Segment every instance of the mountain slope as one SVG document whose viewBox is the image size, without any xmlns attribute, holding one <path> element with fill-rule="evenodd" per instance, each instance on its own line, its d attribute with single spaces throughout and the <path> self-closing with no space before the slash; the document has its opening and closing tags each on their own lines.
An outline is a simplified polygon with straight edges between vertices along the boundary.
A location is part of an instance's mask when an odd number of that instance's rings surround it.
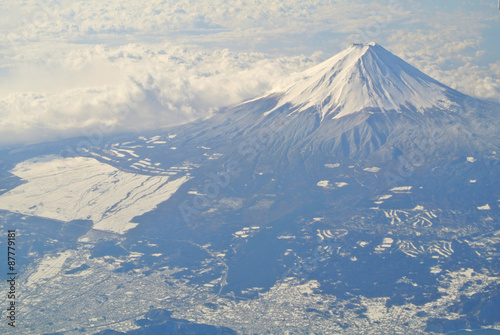
<svg viewBox="0 0 500 335">
<path fill-rule="evenodd" d="M 174 161 L 178 157 L 183 159 L 189 158 L 199 162 L 203 151 L 202 146 L 208 147 L 220 154 L 229 156 L 248 155 L 248 147 L 256 147 L 252 151 L 257 163 L 276 172 L 292 169 L 312 173 L 324 164 L 371 159 L 380 162 L 387 162 L 398 156 L 430 141 L 435 149 L 425 155 L 436 156 L 443 153 L 461 155 L 490 151 L 494 151 L 499 147 L 498 118 L 495 113 L 500 110 L 499 105 L 485 102 L 469 97 L 434 80 L 378 45 L 372 43 L 365 45 L 353 45 L 337 55 L 305 72 L 303 78 L 282 92 L 272 92 L 221 111 L 208 119 L 174 128 L 177 135 L 168 145 L 183 149 L 168 156 Z"/>
</svg>

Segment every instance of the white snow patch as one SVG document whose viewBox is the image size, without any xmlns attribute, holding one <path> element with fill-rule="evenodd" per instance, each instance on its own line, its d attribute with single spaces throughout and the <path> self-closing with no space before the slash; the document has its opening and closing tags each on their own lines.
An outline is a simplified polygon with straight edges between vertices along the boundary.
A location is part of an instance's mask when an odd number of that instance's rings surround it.
<svg viewBox="0 0 500 335">
<path fill-rule="evenodd" d="M 79 219 L 90 220 L 94 222 L 94 228 L 119 233 L 123 233 L 137 225 L 131 221 L 134 217 L 141 215 L 154 209 L 160 203 L 170 198 L 189 177 L 185 176 L 171 181 L 169 176 L 149 176 L 125 172 L 91 158 L 82 157 L 64 158 L 57 156 L 42 156 L 19 163 L 11 172 L 27 182 L 0 196 L 0 209 L 7 210 L 33 216 L 39 216 L 64 221 L 70 221 Z"/>
<path fill-rule="evenodd" d="M 34 273 L 28 278 L 27 285 L 30 286 L 39 282 L 46 279 L 49 279 L 57 275 L 61 270 L 63 266 L 65 261 L 71 256 L 71 251 L 68 250 L 56 256 L 48 256 L 43 259 L 38 266 L 36 272 Z"/>
<path fill-rule="evenodd" d="M 366 168 L 362 170 L 369 172 L 376 173 L 380 171 L 380 168 L 378 167 L 369 167 L 371 168 Z"/>
<path fill-rule="evenodd" d="M 478 160 L 473 157 L 467 157 L 467 162 L 473 163 L 477 161 Z"/>
<path fill-rule="evenodd" d="M 325 167 L 330 168 L 336 168 L 340 166 L 340 163 L 336 163 L 334 164 L 324 164 Z"/>
<path fill-rule="evenodd" d="M 120 151 L 125 152 L 137 158 L 140 157 L 136 154 L 135 154 L 133 150 L 123 149 L 121 148 L 116 150 Z"/>
<path fill-rule="evenodd" d="M 218 159 L 222 156 L 224 155 L 221 153 L 213 153 L 213 154 L 209 156 L 209 159 L 211 160 Z M 208 156 L 209 155 L 205 154 L 206 155 Z"/>
<path fill-rule="evenodd" d="M 295 236 L 291 235 L 281 235 L 276 238 L 280 239 L 295 239 Z"/>
<path fill-rule="evenodd" d="M 489 210 L 491 209 L 489 205 L 490 204 L 487 204 L 483 206 L 478 206 L 477 209 L 480 210 Z"/>
<path fill-rule="evenodd" d="M 405 193 L 411 190 L 412 188 L 412 186 L 398 186 L 400 187 L 395 187 L 390 190 L 391 191 L 395 193 Z"/>
<path fill-rule="evenodd" d="M 391 238 L 384 238 L 383 240 L 383 244 L 391 244 L 393 243 L 393 239 Z"/>
<path fill-rule="evenodd" d="M 114 156 L 121 157 L 125 157 L 125 155 L 121 153 L 116 150 L 110 150 L 110 154 L 111 152 Z"/>
<path fill-rule="evenodd" d="M 319 181 L 317 184 L 317 186 L 326 188 L 327 186 L 328 188 L 329 182 L 328 180 L 321 180 L 323 181 Z"/>
</svg>

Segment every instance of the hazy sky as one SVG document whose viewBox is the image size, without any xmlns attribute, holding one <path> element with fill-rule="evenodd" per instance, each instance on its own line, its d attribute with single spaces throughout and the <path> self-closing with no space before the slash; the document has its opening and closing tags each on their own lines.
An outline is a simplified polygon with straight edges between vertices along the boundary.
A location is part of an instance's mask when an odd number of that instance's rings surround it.
<svg viewBox="0 0 500 335">
<path fill-rule="evenodd" d="M 175 124 L 206 115 L 223 106 L 233 104 L 290 82 L 296 73 L 332 56 L 353 42 L 376 42 L 436 79 L 465 93 L 485 99 L 500 101 L 500 12 L 497 7 L 497 0 L 322 1 L 318 0 L 284 1 L 261 0 L 239 1 L 173 1 L 167 0 L 131 1 L 116 0 L 54 1 L 6 0 L 0 2 L 0 146 L 56 139 L 63 137 L 84 135 L 86 130 L 101 128 L 103 123 L 117 130 L 140 130 Z"/>
</svg>

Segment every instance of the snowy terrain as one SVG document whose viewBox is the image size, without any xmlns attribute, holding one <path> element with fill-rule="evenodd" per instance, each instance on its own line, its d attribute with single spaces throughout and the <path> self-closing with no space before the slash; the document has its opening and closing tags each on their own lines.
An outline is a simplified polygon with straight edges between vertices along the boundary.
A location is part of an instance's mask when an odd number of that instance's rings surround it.
<svg viewBox="0 0 500 335">
<path fill-rule="evenodd" d="M 66 221 L 81 219 L 94 221 L 94 229 L 104 230 L 122 234 L 136 226 L 132 219 L 153 209 L 160 203 L 170 198 L 189 177 L 185 176 L 172 180 L 167 176 L 149 176 L 124 172 L 91 158 L 80 157 L 63 159 L 56 156 L 45 156 L 32 159 L 19 163 L 11 172 L 27 182 L 0 196 L 0 208 L 14 212 Z"/>
</svg>

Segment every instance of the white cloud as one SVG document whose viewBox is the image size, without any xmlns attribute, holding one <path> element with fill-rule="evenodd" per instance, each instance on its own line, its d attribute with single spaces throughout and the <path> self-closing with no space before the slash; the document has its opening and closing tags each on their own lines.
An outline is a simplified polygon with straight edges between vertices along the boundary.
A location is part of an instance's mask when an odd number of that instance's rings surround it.
<svg viewBox="0 0 500 335">
<path fill-rule="evenodd" d="M 492 47 L 483 36 L 484 31 L 495 29 L 490 23 L 497 21 L 498 11 L 483 11 L 491 6 L 485 6 L 467 12 L 459 6 L 449 12 L 437 10 L 430 12 L 420 8 L 418 12 L 418 20 L 408 21 L 403 29 L 392 30 L 387 38 L 388 45 L 392 51 L 427 74 L 449 86 L 469 95 L 485 99 L 500 101 L 500 78 L 499 73 L 495 71 L 495 63 L 489 63 L 481 59 L 496 50 L 494 46 L 490 51 L 484 48 Z"/>
<path fill-rule="evenodd" d="M 1 85 L 2 91 L 9 92 L 0 99 L 0 142 L 4 144 L 27 141 L 49 140 L 63 136 L 81 136 L 81 129 L 97 127 L 102 121 L 115 126 L 117 130 L 140 130 L 182 123 L 207 114 L 218 108 L 235 103 L 262 93 L 287 80 L 289 73 L 303 69 L 318 61 L 303 56 L 274 58 L 262 53 L 230 52 L 226 50 L 205 50 L 180 48 L 169 44 L 150 46 L 133 44 L 112 48 L 93 47 L 52 53 L 51 60 L 40 62 L 35 66 L 21 64 L 11 70 Z M 124 107 L 130 110 L 126 118 L 122 118 Z M 28 63 L 34 63 L 39 56 L 33 55 Z"/>
</svg>

